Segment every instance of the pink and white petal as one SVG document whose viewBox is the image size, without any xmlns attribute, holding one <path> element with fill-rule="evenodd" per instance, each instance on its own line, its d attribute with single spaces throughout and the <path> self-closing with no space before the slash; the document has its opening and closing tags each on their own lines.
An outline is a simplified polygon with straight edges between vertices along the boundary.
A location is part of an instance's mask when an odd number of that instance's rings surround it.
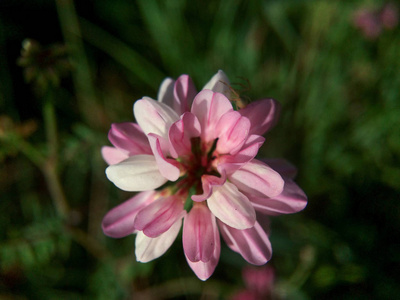
<svg viewBox="0 0 400 300">
<path fill-rule="evenodd" d="M 254 226 L 248 229 L 242 230 L 235 229 L 220 221 L 218 223 L 222 237 L 230 248 L 234 251 L 242 255 L 243 258 L 248 262 L 254 265 L 262 265 L 269 261 L 272 255 L 272 249 L 271 244 L 267 235 L 261 227 L 257 221 Z"/>
<path fill-rule="evenodd" d="M 173 109 L 180 115 L 186 112 L 189 112 L 193 100 L 197 93 L 196 88 L 192 80 L 189 76 L 185 74 L 180 76 L 176 81 L 174 87 L 174 100 L 175 98 Z"/>
<path fill-rule="evenodd" d="M 170 127 L 169 134 L 169 140 L 171 145 L 170 150 L 171 156 L 175 158 L 184 155 L 191 153 L 191 138 L 200 136 L 201 128 L 200 124 L 198 120 L 195 115 L 189 112 L 187 112 L 182 115 L 180 120 L 176 122 Z"/>
<path fill-rule="evenodd" d="M 174 110 L 162 102 L 158 102 L 148 97 L 145 97 L 140 100 L 136 101 L 134 105 L 134 114 L 137 122 L 147 136 L 150 132 L 156 134 L 166 139 L 168 138 L 168 131 L 171 125 L 180 118 Z"/>
<path fill-rule="evenodd" d="M 218 230 L 214 230 L 214 243 L 215 245 L 213 254 L 209 261 L 205 262 L 200 261 L 196 262 L 191 262 L 185 254 L 186 259 L 189 265 L 196 275 L 197 277 L 203 281 L 207 280 L 213 273 L 214 272 L 219 260 L 221 247 L 220 246 L 220 237 L 219 232 Z"/>
<path fill-rule="evenodd" d="M 134 222 L 136 216 L 139 211 L 146 206 L 152 202 L 155 198 L 157 194 L 155 191 L 146 191 L 138 194 L 119 205 L 114 208 L 107 213 L 103 219 L 102 224 L 102 228 L 105 235 L 115 238 L 120 238 L 131 234 L 135 231 Z"/>
<path fill-rule="evenodd" d="M 151 261 L 163 255 L 170 247 L 175 240 L 180 230 L 182 222 L 182 219 L 177 219 L 174 223 L 168 230 L 159 236 L 154 238 L 147 237 L 142 231 L 138 232 L 136 237 L 135 244 L 135 253 L 137 261 L 144 263 Z"/>
<path fill-rule="evenodd" d="M 298 212 L 302 210 L 306 207 L 307 203 L 307 197 L 303 191 L 292 179 L 286 178 L 285 181 L 285 185 L 282 193 L 279 195 L 272 198 L 263 197 L 249 196 L 249 199 L 253 205 L 256 210 L 260 212 L 265 214 L 272 215 L 289 214 Z"/>
<path fill-rule="evenodd" d="M 173 93 L 175 81 L 171 78 L 167 77 L 162 82 L 159 88 L 157 99 L 158 101 L 163 103 L 167 105 L 172 108 L 173 107 L 174 97 L 174 91 Z"/>
<path fill-rule="evenodd" d="M 221 70 L 219 70 L 210 80 L 203 88 L 203 90 L 207 89 L 216 92 L 224 94 L 229 100 L 230 98 L 232 93 L 229 87 L 230 86 L 230 82 L 228 78 L 225 73 Z"/>
<path fill-rule="evenodd" d="M 223 154 L 229 154 L 233 155 L 237 154 L 244 144 L 248 136 L 249 131 L 250 127 L 250 121 L 246 117 L 242 117 L 239 112 L 235 111 L 230 111 L 223 115 L 220 119 L 215 129 L 218 140 L 216 149 L 218 153 Z"/>
<path fill-rule="evenodd" d="M 128 158 L 129 156 L 127 152 L 113 147 L 107 146 L 103 146 L 101 149 L 101 153 L 103 158 L 107 164 L 111 165 L 116 164 Z"/>
<path fill-rule="evenodd" d="M 225 184 L 221 186 L 215 186 L 211 195 L 207 201 L 208 206 L 211 211 L 219 220 L 232 227 L 239 229 L 244 229 L 253 227 L 256 220 L 256 216 L 255 211 L 248 198 L 238 190 L 234 184 L 225 181 Z"/>
<path fill-rule="evenodd" d="M 244 108 L 239 111 L 242 116 L 246 117 L 250 120 L 251 124 L 250 130 L 250 134 L 254 134 L 261 135 L 265 134 L 269 129 L 275 125 L 278 119 L 280 110 L 280 104 L 273 99 L 262 99 L 249 104 Z"/>
<path fill-rule="evenodd" d="M 240 151 L 234 155 L 226 155 L 220 156 L 216 162 L 218 171 L 225 170 L 226 174 L 230 174 L 239 169 L 244 165 L 253 159 L 257 154 L 259 149 L 266 139 L 257 135 L 252 135 L 247 138 L 245 143 Z"/>
<path fill-rule="evenodd" d="M 217 177 L 213 175 L 202 175 L 201 179 L 202 183 L 203 194 L 199 195 L 193 195 L 192 194 L 191 199 L 196 202 L 201 202 L 207 200 L 213 192 L 213 188 L 217 186 L 221 186 L 226 182 L 226 178 L 225 173 L 221 173 L 223 177 Z"/>
<path fill-rule="evenodd" d="M 184 219 L 183 232 L 183 246 L 186 257 L 192 262 L 196 262 L 200 261 L 204 262 L 208 262 L 211 258 L 214 252 L 215 244 L 214 239 L 215 235 L 215 231 L 218 231 L 215 218 L 205 204 L 194 203 L 193 207 Z"/>
<path fill-rule="evenodd" d="M 272 159 L 261 159 L 261 161 L 265 163 L 269 166 L 276 171 L 281 174 L 281 176 L 290 178 L 292 179 L 296 177 L 297 173 L 297 168 L 292 164 L 286 160 L 281 158 L 276 158 Z"/>
<path fill-rule="evenodd" d="M 135 155 L 137 156 L 132 156 L 125 160 L 117 164 L 111 165 L 106 169 L 106 176 L 111 181 L 119 188 L 125 191 L 146 191 L 155 189 L 167 182 L 167 179 L 161 175 L 155 158 L 151 155 Z"/>
<path fill-rule="evenodd" d="M 148 135 L 148 139 L 159 169 L 161 175 L 171 181 L 175 181 L 179 178 L 180 174 L 179 163 L 172 159 L 165 158 L 169 151 L 168 147 L 169 147 L 168 141 L 159 136 L 151 133 Z"/>
<path fill-rule="evenodd" d="M 219 93 L 215 93 L 210 90 L 203 90 L 199 93 L 198 93 L 193 101 L 191 111 L 198 119 L 200 123 L 201 127 L 201 137 L 204 142 L 208 143 L 216 138 L 215 128 L 221 116 L 228 112 L 233 110 L 232 106 L 229 100 L 223 94 Z"/>
<path fill-rule="evenodd" d="M 262 197 L 264 196 L 273 197 L 279 195 L 283 190 L 284 185 L 284 181 L 279 173 L 278 173 L 268 166 L 260 161 L 254 159 L 249 162 L 233 173 L 228 175 L 228 179 L 239 188 L 239 190 L 247 195 L 249 194 L 258 196 Z"/>
<path fill-rule="evenodd" d="M 183 202 L 181 198 L 177 196 L 170 196 L 168 197 L 161 197 L 151 203 L 140 211 L 138 213 L 135 218 L 134 225 L 137 230 L 142 231 L 146 235 L 153 238 L 158 236 L 165 232 L 174 224 L 176 220 L 182 218 L 185 212 L 183 208 Z"/>
<path fill-rule="evenodd" d="M 147 137 L 139 126 L 139 125 L 134 123 L 128 122 L 123 123 L 115 123 L 111 125 L 111 128 L 108 134 L 108 137 L 110 141 L 115 147 L 123 150 L 128 152 L 130 156 L 140 154 L 151 154 L 151 149 Z"/>
</svg>

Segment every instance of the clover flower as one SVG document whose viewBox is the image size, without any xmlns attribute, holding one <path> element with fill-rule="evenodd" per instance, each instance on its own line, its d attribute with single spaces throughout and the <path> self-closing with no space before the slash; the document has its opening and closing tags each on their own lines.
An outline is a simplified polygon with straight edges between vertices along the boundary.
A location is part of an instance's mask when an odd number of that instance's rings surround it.
<svg viewBox="0 0 400 300">
<path fill-rule="evenodd" d="M 118 238 L 136 233 L 135 254 L 138 261 L 147 262 L 157 258 L 165 253 L 179 234 L 183 222 L 182 238 L 184 251 L 188 264 L 201 280 L 207 280 L 215 270 L 220 254 L 220 233 L 230 249 L 241 254 L 245 260 L 254 265 L 263 265 L 271 258 L 272 250 L 268 236 L 258 221 L 256 212 L 269 215 L 292 213 L 302 210 L 306 205 L 307 199 L 304 193 L 292 180 L 296 169 L 283 160 L 259 160 L 254 157 L 265 140 L 262 136 L 276 123 L 279 106 L 275 99 L 258 100 L 235 112 L 232 101 L 235 95 L 224 72 L 218 71 L 199 93 L 188 75 L 182 75 L 175 81 L 167 77 L 161 84 L 157 101 L 146 96 L 135 102 L 133 111 L 137 123 L 126 123 L 112 124 L 108 137 L 114 147 L 104 146 L 102 150 L 103 159 L 110 165 L 106 170 L 107 177 L 120 189 L 140 193 L 108 212 L 103 220 L 102 227 L 105 234 L 111 237 Z"/>
</svg>

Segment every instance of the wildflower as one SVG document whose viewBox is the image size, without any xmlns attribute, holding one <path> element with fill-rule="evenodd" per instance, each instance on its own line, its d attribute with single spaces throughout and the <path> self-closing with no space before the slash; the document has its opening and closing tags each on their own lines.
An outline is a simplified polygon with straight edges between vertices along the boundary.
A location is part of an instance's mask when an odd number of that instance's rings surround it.
<svg viewBox="0 0 400 300">
<path fill-rule="evenodd" d="M 398 22 L 398 10 L 397 6 L 393 3 L 388 2 L 381 8 L 372 10 L 364 8 L 359 9 L 355 12 L 353 22 L 355 27 L 359 28 L 363 33 L 366 38 L 371 39 L 375 39 L 380 36 L 380 35 L 384 29 L 389 30 L 393 29 L 397 26 Z"/>
<path fill-rule="evenodd" d="M 261 136 L 275 124 L 278 111 L 278 103 L 272 99 L 265 99 L 254 102 L 239 111 L 234 110 L 230 99 L 237 98 L 229 86 L 229 80 L 223 72 L 219 70 L 199 93 L 188 75 L 182 75 L 175 81 L 169 78 L 164 80 L 159 90 L 158 101 L 145 97 L 135 102 L 134 113 L 137 123 L 112 124 L 108 137 L 114 147 L 106 146 L 102 148 L 103 157 L 110 166 L 106 169 L 107 178 L 122 190 L 141 192 L 110 211 L 104 218 L 102 226 L 105 234 L 117 238 L 137 233 L 135 253 L 138 261 L 147 262 L 159 257 L 166 252 L 178 235 L 183 222 L 182 240 L 187 263 L 201 280 L 207 280 L 214 271 L 220 257 L 220 233 L 230 248 L 239 253 L 251 264 L 264 265 L 271 257 L 272 250 L 268 237 L 256 218 L 256 211 L 266 214 L 294 213 L 304 208 L 307 200 L 305 194 L 292 180 L 293 168 L 282 160 L 264 161 L 254 159 L 265 139 Z"/>
<path fill-rule="evenodd" d="M 37 90 L 41 93 L 45 92 L 49 86 L 54 87 L 59 86 L 61 78 L 65 77 L 71 69 L 71 65 L 68 56 L 68 52 L 66 47 L 60 44 L 56 44 L 45 47 L 36 41 L 31 39 L 25 39 L 22 44 L 21 56 L 17 60 L 18 65 L 24 68 L 24 76 L 27 82 L 32 82 Z"/>
<path fill-rule="evenodd" d="M 265 266 L 257 268 L 246 266 L 242 271 L 242 276 L 246 286 L 246 288 L 234 294 L 231 300 L 258 300 L 263 299 L 265 300 L 273 298 L 273 288 L 275 276 L 274 269 L 268 266 Z"/>
</svg>

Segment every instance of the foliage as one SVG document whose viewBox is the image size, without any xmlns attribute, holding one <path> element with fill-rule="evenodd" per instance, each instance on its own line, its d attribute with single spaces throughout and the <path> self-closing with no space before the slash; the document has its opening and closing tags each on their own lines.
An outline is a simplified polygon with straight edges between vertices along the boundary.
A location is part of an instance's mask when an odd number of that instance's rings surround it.
<svg viewBox="0 0 400 300">
<path fill-rule="evenodd" d="M 0 55 L 0 209 L 0 298 L 23 299 L 195 299 L 201 296 L 216 299 L 228 298 L 243 287 L 241 272 L 244 262 L 239 256 L 223 247 L 220 264 L 211 279 L 204 283 L 197 280 L 187 266 L 179 242 L 175 244 L 164 257 L 147 264 L 136 263 L 133 252 L 134 237 L 116 240 L 105 237 L 101 231 L 101 220 L 107 210 L 131 196 L 116 189 L 105 177 L 100 147 L 107 144 L 107 132 L 111 123 L 133 120 L 132 103 L 144 95 L 155 97 L 161 80 L 167 75 L 175 78 L 183 73 L 190 74 L 199 87 L 219 69 L 223 69 L 240 90 L 243 99 L 265 96 L 276 98 L 282 105 L 280 122 L 267 137 L 263 154 L 269 157 L 285 157 L 299 168 L 297 181 L 309 197 L 309 204 L 303 212 L 293 216 L 281 216 L 271 219 L 271 239 L 275 255 L 269 264 L 276 270 L 274 293 L 278 299 L 394 299 L 400 292 L 398 284 L 399 246 L 393 239 L 399 234 L 400 154 L 400 27 L 384 31 L 375 39 L 368 39 L 352 23 L 353 14 L 362 7 L 379 9 L 384 1 L 272 1 L 197 1 L 118 0 L 78 1 L 66 0 L 6 1 L 0 3 L 0 51 L 6 55 Z M 19 61 L 21 44 L 27 38 L 36 40 L 33 51 L 24 51 Z M 25 84 L 23 74 L 31 81 Z"/>
</svg>

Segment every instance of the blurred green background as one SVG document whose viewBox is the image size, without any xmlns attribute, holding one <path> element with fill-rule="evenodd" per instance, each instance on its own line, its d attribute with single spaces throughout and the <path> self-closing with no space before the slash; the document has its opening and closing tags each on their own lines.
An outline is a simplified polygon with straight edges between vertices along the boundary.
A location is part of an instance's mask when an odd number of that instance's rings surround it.
<svg viewBox="0 0 400 300">
<path fill-rule="evenodd" d="M 297 181 L 309 197 L 308 208 L 297 214 L 271 218 L 271 238 L 274 254 L 268 265 L 275 270 L 274 299 L 396 299 L 400 293 L 400 203 L 400 26 L 381 27 L 378 35 L 371 37 L 354 24 L 355 15 L 361 8 L 375 12 L 375 21 L 387 1 L 308 1 L 294 0 L 280 1 L 98 0 L 35 0 L 0 0 L 0 299 L 228 299 L 244 286 L 241 273 L 246 261 L 223 245 L 220 262 L 213 276 L 206 283 L 198 280 L 187 265 L 179 238 L 164 256 L 148 264 L 137 263 L 134 256 L 134 236 L 116 240 L 103 236 L 101 222 L 105 212 L 133 195 L 118 190 L 104 175 L 105 165 L 100 154 L 101 146 L 108 145 L 107 134 L 112 122 L 133 121 L 132 104 L 144 95 L 156 97 L 159 84 L 166 75 L 175 78 L 184 73 L 191 75 L 199 90 L 219 68 L 224 70 L 232 82 L 245 84 L 244 95 L 252 98 L 273 97 L 282 104 L 280 122 L 267 136 L 261 155 L 267 157 L 285 157 L 299 168 Z"/>
</svg>

